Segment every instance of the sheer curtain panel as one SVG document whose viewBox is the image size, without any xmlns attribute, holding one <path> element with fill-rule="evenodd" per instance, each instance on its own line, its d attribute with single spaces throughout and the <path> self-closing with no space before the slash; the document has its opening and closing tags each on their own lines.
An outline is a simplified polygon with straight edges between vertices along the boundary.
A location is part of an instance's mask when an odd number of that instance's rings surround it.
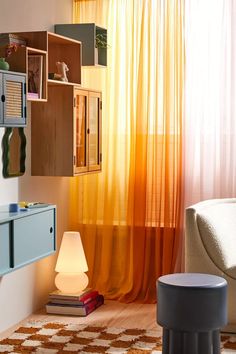
<svg viewBox="0 0 236 354">
<path fill-rule="evenodd" d="M 71 206 L 70 211 L 71 227 L 80 230 L 88 261 L 90 285 L 111 299 L 117 299 L 128 302 L 133 301 L 156 302 L 156 281 L 159 276 L 179 269 L 177 258 L 180 245 L 182 169 L 182 130 L 184 62 L 183 23 L 183 2 L 170 0 L 90 0 L 74 1 L 74 22 L 94 22 L 108 29 L 108 65 L 106 69 L 83 69 L 83 86 L 101 88 L 103 93 L 103 173 L 71 179 Z"/>
</svg>

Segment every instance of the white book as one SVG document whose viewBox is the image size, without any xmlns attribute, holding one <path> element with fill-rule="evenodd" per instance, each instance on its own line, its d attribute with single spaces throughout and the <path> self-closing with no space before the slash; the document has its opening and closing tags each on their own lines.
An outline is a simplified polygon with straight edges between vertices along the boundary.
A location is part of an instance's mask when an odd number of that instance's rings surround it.
<svg viewBox="0 0 236 354">
<path fill-rule="evenodd" d="M 87 315 L 87 311 L 85 307 L 72 307 L 66 306 L 68 307 L 64 307 L 61 305 L 54 305 L 48 304 L 47 303 L 46 308 L 47 313 L 54 314 L 74 315 L 81 316 L 85 316 Z"/>
<path fill-rule="evenodd" d="M 59 299 L 63 299 L 68 300 L 72 299 L 75 300 L 79 300 L 86 294 L 92 291 L 92 290 L 93 289 L 89 288 L 84 289 L 84 290 L 77 293 L 64 293 L 59 290 L 56 290 L 50 293 L 49 294 L 49 300 L 50 298 Z"/>
</svg>

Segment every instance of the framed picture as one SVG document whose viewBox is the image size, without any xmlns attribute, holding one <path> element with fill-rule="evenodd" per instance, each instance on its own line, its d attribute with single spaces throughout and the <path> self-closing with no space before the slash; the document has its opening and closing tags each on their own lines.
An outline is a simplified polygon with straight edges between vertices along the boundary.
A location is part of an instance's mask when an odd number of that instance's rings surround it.
<svg viewBox="0 0 236 354">
<path fill-rule="evenodd" d="M 28 58 L 28 95 L 32 94 L 32 97 L 42 98 L 42 84 L 43 64 L 43 56 L 41 55 L 29 55 Z"/>
</svg>

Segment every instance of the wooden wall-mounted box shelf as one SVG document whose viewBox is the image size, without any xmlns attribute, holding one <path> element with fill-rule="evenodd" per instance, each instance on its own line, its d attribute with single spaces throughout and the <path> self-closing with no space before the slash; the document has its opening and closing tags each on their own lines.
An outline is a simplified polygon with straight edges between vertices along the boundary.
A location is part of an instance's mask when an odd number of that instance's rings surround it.
<svg viewBox="0 0 236 354">
<path fill-rule="evenodd" d="M 47 256 L 55 252 L 56 248 L 56 207 L 52 205 L 27 211 L 11 212 L 8 211 L 8 206 L 4 206 L 0 207 L 0 276 L 1 276 Z"/>
<path fill-rule="evenodd" d="M 98 26 L 94 23 L 82 23 L 80 24 L 59 24 L 55 25 L 55 32 L 57 33 L 82 42 L 82 66 L 107 66 L 107 48 L 96 48 L 96 35 L 103 35 L 105 42 L 107 39 L 107 29 Z M 96 49 L 98 50 L 96 54 Z"/>
<path fill-rule="evenodd" d="M 27 100 L 31 100 L 44 101 L 47 99 L 47 52 L 43 50 L 33 48 L 29 47 L 23 47 L 23 46 L 18 48 L 16 52 L 13 52 L 7 59 L 8 64 L 9 62 L 10 68 L 11 70 L 15 70 L 13 72 L 24 73 L 27 75 L 26 85 L 27 91 Z M 37 99 L 33 98 L 28 95 L 29 91 L 28 78 L 29 80 L 28 63 L 28 58 L 32 55 L 36 55 L 42 57 L 42 64 L 40 78 L 41 76 L 41 93 Z M 3 51 L 2 47 L 0 51 L 0 52 Z"/>
<path fill-rule="evenodd" d="M 82 46 L 81 42 L 74 40 L 52 33 L 48 33 L 48 72 L 51 73 L 56 72 L 56 62 L 60 61 L 66 63 L 69 69 L 67 75 L 69 83 L 72 83 L 77 85 L 81 85 L 81 69 L 82 59 L 81 54 L 82 50 Z M 63 83 L 60 81 L 52 80 L 58 83 Z"/>
<path fill-rule="evenodd" d="M 35 32 L 14 32 L 25 39 L 27 43 L 27 47 L 22 46 L 17 49 L 17 51 L 12 53 L 7 60 L 9 62 L 11 70 L 18 72 L 26 73 L 29 80 L 28 61 L 29 56 L 36 55 L 42 56 L 42 71 L 41 75 L 42 77 L 41 84 L 42 88 L 41 93 L 38 98 L 32 97 L 34 95 L 27 95 L 27 99 L 35 102 L 40 101 L 47 101 L 47 83 L 52 81 L 58 84 L 68 84 L 68 83 L 55 80 L 48 80 L 48 73 L 57 73 L 56 62 L 65 62 L 69 68 L 69 72 L 67 72 L 67 76 L 70 83 L 80 85 L 81 81 L 82 45 L 81 42 L 47 31 L 37 31 Z M 0 56 L 3 51 L 5 51 L 5 48 L 0 48 Z M 27 86 L 28 88 L 27 93 L 29 93 L 29 82 Z"/>
</svg>

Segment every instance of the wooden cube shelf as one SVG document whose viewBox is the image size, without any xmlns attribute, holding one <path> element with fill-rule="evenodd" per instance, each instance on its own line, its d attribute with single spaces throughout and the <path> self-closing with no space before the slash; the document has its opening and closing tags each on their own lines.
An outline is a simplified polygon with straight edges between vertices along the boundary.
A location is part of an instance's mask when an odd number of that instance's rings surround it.
<svg viewBox="0 0 236 354">
<path fill-rule="evenodd" d="M 59 24 L 55 25 L 55 32 L 57 33 L 82 42 L 82 66 L 107 66 L 107 48 L 97 48 L 96 47 L 96 39 L 97 35 L 102 35 L 106 43 L 107 35 L 107 29 L 98 26 L 94 23 L 82 23 L 80 24 Z M 97 50 L 97 55 L 96 52 L 96 48 Z"/>
<path fill-rule="evenodd" d="M 48 73 L 56 73 L 56 62 L 64 62 L 68 65 L 69 70 L 67 74 L 69 83 L 77 84 L 81 85 L 81 50 L 82 46 L 81 42 L 71 39 L 52 33 L 48 33 Z"/>
</svg>

